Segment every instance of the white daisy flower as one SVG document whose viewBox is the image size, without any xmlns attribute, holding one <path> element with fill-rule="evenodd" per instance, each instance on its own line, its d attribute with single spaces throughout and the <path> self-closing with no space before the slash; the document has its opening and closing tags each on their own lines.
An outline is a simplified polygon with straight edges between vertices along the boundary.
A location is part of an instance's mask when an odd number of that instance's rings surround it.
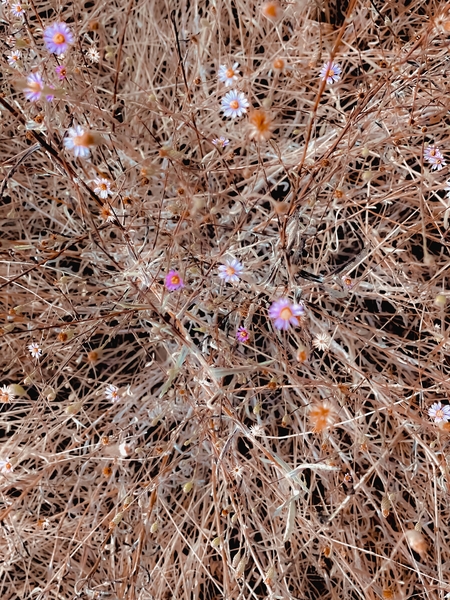
<svg viewBox="0 0 450 600">
<path fill-rule="evenodd" d="M 119 400 L 119 396 L 118 389 L 117 387 L 111 384 L 109 385 L 108 385 L 105 391 L 105 394 L 106 398 L 114 403 L 118 401 Z"/>
<path fill-rule="evenodd" d="M 233 85 L 239 78 L 239 70 L 238 72 L 239 63 L 235 62 L 232 68 L 230 68 L 225 65 L 220 65 L 218 73 L 218 79 L 228 87 Z"/>
<path fill-rule="evenodd" d="M 244 467 L 236 464 L 231 470 L 231 472 L 232 476 L 236 479 L 241 479 L 244 473 Z"/>
<path fill-rule="evenodd" d="M 0 402 L 7 403 L 9 403 L 13 401 L 15 397 L 15 395 L 12 391 L 10 386 L 3 385 L 0 389 Z"/>
<path fill-rule="evenodd" d="M 33 358 L 38 358 L 43 355 L 42 354 L 42 349 L 38 343 L 34 342 L 27 346 L 30 353 Z"/>
<path fill-rule="evenodd" d="M 92 46 L 87 50 L 86 55 L 88 59 L 89 59 L 91 63 L 98 63 L 100 59 L 100 55 L 96 47 Z"/>
<path fill-rule="evenodd" d="M 11 463 L 9 457 L 4 460 L 0 459 L 0 472 L 3 474 L 8 474 L 13 471 L 13 467 Z"/>
<path fill-rule="evenodd" d="M 440 401 L 432 405 L 428 410 L 429 416 L 433 419 L 435 423 L 446 422 L 450 420 L 450 405 L 442 405 Z"/>
<path fill-rule="evenodd" d="M 233 260 L 224 262 L 226 263 L 219 266 L 219 277 L 228 283 L 238 283 L 239 279 L 243 272 L 244 268 L 242 264 L 238 260 L 234 259 Z"/>
<path fill-rule="evenodd" d="M 68 130 L 68 136 L 63 139 L 65 148 L 69 150 L 73 150 L 75 157 L 81 157 L 86 158 L 90 155 L 89 144 L 91 136 L 80 126 L 76 124 L 76 126 Z"/>
<path fill-rule="evenodd" d="M 94 182 L 96 186 L 93 191 L 101 198 L 106 199 L 110 193 L 111 196 L 113 193 L 111 190 L 111 183 L 108 179 L 104 178 L 97 178 Z"/>
<path fill-rule="evenodd" d="M 12 50 L 8 56 L 8 64 L 13 67 L 17 67 L 17 64 L 21 57 L 21 51 L 19 50 Z"/>
<path fill-rule="evenodd" d="M 249 107 L 249 103 L 244 94 L 236 90 L 231 90 L 222 98 L 221 103 L 223 112 L 226 117 L 235 118 L 240 117 L 247 112 L 247 108 Z"/>
</svg>

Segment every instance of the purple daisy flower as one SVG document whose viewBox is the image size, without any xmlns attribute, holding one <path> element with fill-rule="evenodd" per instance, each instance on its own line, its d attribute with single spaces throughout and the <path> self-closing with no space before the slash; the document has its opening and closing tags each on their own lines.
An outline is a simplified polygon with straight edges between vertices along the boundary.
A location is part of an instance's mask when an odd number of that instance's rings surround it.
<svg viewBox="0 0 450 600">
<path fill-rule="evenodd" d="M 28 100 L 34 102 L 38 101 L 40 98 L 44 88 L 44 83 L 42 78 L 39 73 L 31 73 L 27 78 L 27 86 L 24 90 L 25 95 Z"/>
<path fill-rule="evenodd" d="M 332 84 L 338 82 L 342 71 L 340 66 L 336 63 L 331 61 L 324 64 L 320 72 L 321 79 L 325 79 L 328 84 Z"/>
<path fill-rule="evenodd" d="M 175 291 L 179 289 L 184 287 L 184 283 L 181 277 L 177 271 L 171 269 L 165 278 L 165 283 L 166 287 L 170 292 Z"/>
<path fill-rule="evenodd" d="M 428 410 L 428 413 L 431 418 L 433 418 L 435 423 L 446 422 L 450 420 L 450 405 L 442 405 L 440 401 L 432 405 Z"/>
<path fill-rule="evenodd" d="M 66 52 L 68 48 L 74 41 L 74 37 L 70 29 L 66 23 L 62 22 L 58 22 L 51 25 L 44 30 L 44 39 L 47 49 L 50 53 L 59 54 Z"/>
<path fill-rule="evenodd" d="M 244 268 L 242 264 L 238 260 L 234 259 L 233 260 L 224 262 L 226 263 L 219 266 L 219 277 L 228 283 L 238 283 L 239 279 L 243 272 Z"/>
<path fill-rule="evenodd" d="M 241 343 L 245 343 L 249 341 L 250 335 L 248 330 L 244 327 L 239 327 L 237 331 L 236 332 L 236 337 L 237 341 Z"/>
<path fill-rule="evenodd" d="M 293 304 L 288 298 L 281 298 L 274 302 L 269 309 L 269 316 L 274 322 L 274 328 L 282 330 L 286 330 L 291 326 L 298 326 L 300 322 L 298 318 L 303 316 L 305 312 L 305 308 L 301 305 Z"/>
</svg>

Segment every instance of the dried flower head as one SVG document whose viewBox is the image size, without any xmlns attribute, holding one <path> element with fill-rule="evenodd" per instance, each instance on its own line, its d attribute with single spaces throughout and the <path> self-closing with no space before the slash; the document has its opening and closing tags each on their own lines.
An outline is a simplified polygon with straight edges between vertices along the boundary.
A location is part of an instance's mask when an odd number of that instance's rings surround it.
<svg viewBox="0 0 450 600">
<path fill-rule="evenodd" d="M 90 62 L 94 64 L 95 63 L 99 63 L 100 58 L 100 54 L 97 48 L 93 45 L 87 50 L 86 55 Z"/>
<path fill-rule="evenodd" d="M 8 474 L 12 472 L 13 470 L 13 466 L 9 458 L 4 459 L 6 460 L 1 459 L 0 462 L 0 473 L 5 474 L 3 475 Z"/>
<path fill-rule="evenodd" d="M 422 532 L 415 529 L 406 531 L 405 535 L 408 542 L 413 551 L 421 555 L 421 556 L 425 555 L 428 547 L 426 540 Z"/>
<path fill-rule="evenodd" d="M 228 67 L 225 65 L 220 65 L 218 73 L 218 79 L 227 86 L 231 86 L 238 81 L 240 72 L 238 71 L 239 63 L 235 62 L 232 67 Z"/>
<path fill-rule="evenodd" d="M 261 9 L 263 15 L 268 19 L 272 21 L 276 21 L 282 16 L 283 12 L 281 7 L 279 3 L 275 0 L 271 0 L 265 3 L 264 3 Z"/>
<path fill-rule="evenodd" d="M 340 65 L 332 61 L 329 61 L 322 66 L 320 73 L 320 77 L 324 80 L 329 84 L 332 84 L 338 82 L 342 71 Z"/>
<path fill-rule="evenodd" d="M 111 205 L 107 203 L 104 203 L 101 208 L 99 217 L 105 222 L 112 222 L 115 220 L 115 216 L 113 211 Z"/>
<path fill-rule="evenodd" d="M 62 22 L 57 22 L 47 27 L 44 31 L 44 39 L 47 49 L 50 53 L 59 55 L 66 52 L 71 44 L 74 42 L 74 37 L 70 29 L 66 23 Z"/>
<path fill-rule="evenodd" d="M 232 259 L 234 260 L 224 262 L 226 263 L 219 266 L 219 277 L 228 283 L 238 283 L 244 269 L 243 265 L 236 259 Z"/>
<path fill-rule="evenodd" d="M 319 350 L 321 351 L 325 351 L 329 349 L 331 342 L 331 338 L 328 334 L 324 333 L 320 333 L 315 336 L 315 337 L 312 342 L 313 346 Z"/>
<path fill-rule="evenodd" d="M 184 283 L 183 280 L 177 271 L 171 270 L 165 277 L 165 285 L 169 292 L 175 291 L 184 287 Z"/>
<path fill-rule="evenodd" d="M 325 400 L 326 401 L 311 405 L 309 413 L 309 417 L 313 425 L 313 432 L 319 433 L 332 426 L 337 422 L 337 415 L 333 405 L 329 401 Z"/>
<path fill-rule="evenodd" d="M 249 103 L 244 94 L 236 90 L 231 90 L 222 98 L 221 103 L 223 112 L 225 116 L 233 119 L 240 117 L 247 112 L 247 108 L 249 107 Z"/>
<path fill-rule="evenodd" d="M 308 358 L 308 350 L 303 344 L 299 344 L 299 346 L 296 353 L 296 357 L 298 361 L 302 363 L 306 361 Z"/>
<path fill-rule="evenodd" d="M 266 111 L 262 109 L 257 109 L 250 112 L 249 117 L 249 132 L 250 138 L 260 142 L 269 140 L 272 136 L 273 125 L 272 124 L 272 119 Z"/>
<path fill-rule="evenodd" d="M 273 68 L 277 71 L 281 71 L 285 68 L 286 64 L 284 59 L 279 57 L 278 57 L 273 60 Z"/>
<path fill-rule="evenodd" d="M 297 327 L 300 323 L 299 317 L 302 317 L 305 313 L 305 309 L 303 305 L 293 304 L 288 298 L 280 298 L 272 304 L 269 310 L 269 316 L 274 322 L 274 328 L 282 330 L 287 330 L 291 326 Z"/>
</svg>

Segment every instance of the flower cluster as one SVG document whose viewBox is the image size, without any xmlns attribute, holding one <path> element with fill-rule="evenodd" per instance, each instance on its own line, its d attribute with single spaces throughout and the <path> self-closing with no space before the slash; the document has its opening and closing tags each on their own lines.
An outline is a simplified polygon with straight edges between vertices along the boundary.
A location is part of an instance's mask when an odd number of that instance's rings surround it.
<svg viewBox="0 0 450 600">
<path fill-rule="evenodd" d="M 424 151 L 424 159 L 431 165 L 431 169 L 440 171 L 446 164 L 445 159 L 438 147 L 434 145 L 427 147 Z"/>
</svg>

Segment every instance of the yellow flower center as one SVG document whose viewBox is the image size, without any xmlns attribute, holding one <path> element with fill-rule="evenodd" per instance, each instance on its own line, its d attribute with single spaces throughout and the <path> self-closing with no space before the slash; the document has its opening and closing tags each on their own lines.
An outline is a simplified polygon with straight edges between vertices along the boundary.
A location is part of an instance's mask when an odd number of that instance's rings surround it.
<svg viewBox="0 0 450 600">
<path fill-rule="evenodd" d="M 101 183 L 100 182 L 99 187 L 102 191 L 107 191 L 107 184 L 103 183 Z"/>
<path fill-rule="evenodd" d="M 41 91 L 41 85 L 39 82 L 33 81 L 28 84 L 29 89 L 33 92 L 37 92 Z"/>
<path fill-rule="evenodd" d="M 280 318 L 282 318 L 284 320 L 289 320 L 293 315 L 292 310 L 288 307 L 284 307 L 280 312 Z"/>
<path fill-rule="evenodd" d="M 226 271 L 227 275 L 229 276 L 233 276 L 235 273 L 235 269 L 231 266 L 227 266 Z"/>
<path fill-rule="evenodd" d="M 444 417 L 444 413 L 442 409 L 440 409 L 436 411 L 436 418 L 441 419 L 445 418 Z"/>
<path fill-rule="evenodd" d="M 226 74 L 227 78 L 231 78 L 235 76 L 235 73 L 233 69 L 232 68 L 228 68 L 230 69 L 227 69 Z"/>
<path fill-rule="evenodd" d="M 56 44 L 62 44 L 65 42 L 65 38 L 63 34 L 59 32 L 53 36 L 53 42 Z"/>
<path fill-rule="evenodd" d="M 234 109 L 232 110 L 237 110 L 239 108 L 239 104 L 238 100 L 232 100 L 230 103 L 230 108 Z"/>
<path fill-rule="evenodd" d="M 176 285 L 178 285 L 180 283 L 180 279 L 178 275 L 173 275 L 171 278 L 171 284 Z"/>
</svg>

